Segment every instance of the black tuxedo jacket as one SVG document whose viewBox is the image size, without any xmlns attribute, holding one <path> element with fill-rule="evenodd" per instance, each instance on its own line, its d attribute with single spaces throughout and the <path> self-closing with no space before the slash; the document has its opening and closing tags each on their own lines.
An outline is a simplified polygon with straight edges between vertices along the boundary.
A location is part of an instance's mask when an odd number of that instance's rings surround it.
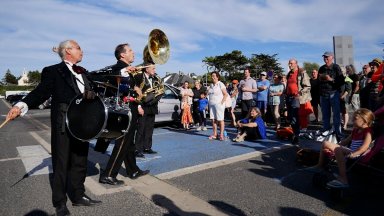
<svg viewBox="0 0 384 216">
<path fill-rule="evenodd" d="M 147 89 L 151 88 L 151 86 L 148 79 L 146 77 L 145 73 L 139 73 L 141 74 L 137 74 L 134 78 L 134 81 L 135 85 L 139 87 L 144 83 L 142 90 L 143 94 Z M 144 115 L 148 115 L 146 114 L 153 115 L 158 114 L 158 105 L 157 100 L 156 102 L 148 103 L 149 104 L 143 103 L 141 103 L 141 105 L 144 111 Z M 152 83 L 155 81 L 156 77 L 153 77 Z"/>
<path fill-rule="evenodd" d="M 64 131 L 65 123 L 65 116 L 67 108 L 72 99 L 77 95 L 81 93 L 76 83 L 75 78 L 71 72 L 66 65 L 64 61 L 58 64 L 46 67 L 42 70 L 41 81 L 38 86 L 25 97 L 22 101 L 26 103 L 28 107 L 32 107 L 37 106 L 42 103 L 50 97 L 52 97 L 51 106 L 51 114 L 52 130 L 54 131 L 59 129 Z M 82 74 L 86 90 L 90 90 L 90 80 L 85 72 L 84 74 Z"/>
</svg>

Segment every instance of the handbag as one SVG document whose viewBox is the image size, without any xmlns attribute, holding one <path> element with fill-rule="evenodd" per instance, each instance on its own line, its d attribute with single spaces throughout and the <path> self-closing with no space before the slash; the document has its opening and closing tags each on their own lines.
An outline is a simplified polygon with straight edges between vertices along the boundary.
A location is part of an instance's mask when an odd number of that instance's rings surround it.
<svg viewBox="0 0 384 216">
<path fill-rule="evenodd" d="M 230 96 L 228 94 L 225 101 L 225 106 L 226 108 L 230 108 L 232 105 L 232 101 Z"/>
</svg>

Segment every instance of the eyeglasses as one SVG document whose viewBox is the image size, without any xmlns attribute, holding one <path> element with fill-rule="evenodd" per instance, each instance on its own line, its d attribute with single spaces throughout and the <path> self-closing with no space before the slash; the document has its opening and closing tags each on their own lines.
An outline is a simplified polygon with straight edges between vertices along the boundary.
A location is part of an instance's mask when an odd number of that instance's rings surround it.
<svg viewBox="0 0 384 216">
<path fill-rule="evenodd" d="M 261 76 L 267 76 L 265 74 L 261 74 Z"/>
</svg>

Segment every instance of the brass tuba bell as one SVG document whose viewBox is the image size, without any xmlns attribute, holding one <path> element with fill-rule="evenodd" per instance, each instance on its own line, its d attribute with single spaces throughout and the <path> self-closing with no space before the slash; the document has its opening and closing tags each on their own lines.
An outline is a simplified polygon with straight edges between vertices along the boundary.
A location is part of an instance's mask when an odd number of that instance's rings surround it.
<svg viewBox="0 0 384 216">
<path fill-rule="evenodd" d="M 159 29 L 153 29 L 150 33 L 148 38 L 148 42 L 143 51 L 143 58 L 144 64 L 164 64 L 168 61 L 170 54 L 170 48 L 169 41 L 167 37 L 164 32 Z"/>
</svg>

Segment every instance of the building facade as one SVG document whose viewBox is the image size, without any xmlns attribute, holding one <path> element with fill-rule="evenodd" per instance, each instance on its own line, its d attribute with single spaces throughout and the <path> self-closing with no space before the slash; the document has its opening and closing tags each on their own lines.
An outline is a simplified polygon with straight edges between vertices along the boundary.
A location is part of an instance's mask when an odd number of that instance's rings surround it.
<svg viewBox="0 0 384 216">
<path fill-rule="evenodd" d="M 333 38 L 333 42 L 335 59 L 335 63 L 341 66 L 352 65 L 350 64 L 354 65 L 354 48 L 352 38 L 352 36 L 334 36 Z"/>
</svg>

